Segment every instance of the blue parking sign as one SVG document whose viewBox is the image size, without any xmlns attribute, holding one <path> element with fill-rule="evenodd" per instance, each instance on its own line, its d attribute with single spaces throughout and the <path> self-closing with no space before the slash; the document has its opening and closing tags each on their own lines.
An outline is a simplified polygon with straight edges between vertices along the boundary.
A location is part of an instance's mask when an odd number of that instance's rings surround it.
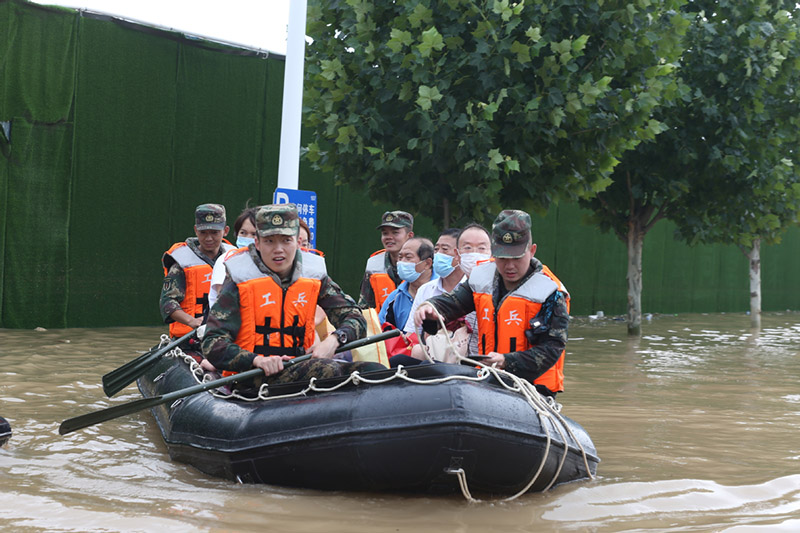
<svg viewBox="0 0 800 533">
<path fill-rule="evenodd" d="M 273 203 L 277 204 L 290 203 L 294 203 L 297 207 L 299 217 L 306 222 L 309 228 L 309 248 L 316 248 L 317 207 L 317 194 L 313 191 L 297 190 L 293 189 L 277 188 L 273 195 Z"/>
</svg>

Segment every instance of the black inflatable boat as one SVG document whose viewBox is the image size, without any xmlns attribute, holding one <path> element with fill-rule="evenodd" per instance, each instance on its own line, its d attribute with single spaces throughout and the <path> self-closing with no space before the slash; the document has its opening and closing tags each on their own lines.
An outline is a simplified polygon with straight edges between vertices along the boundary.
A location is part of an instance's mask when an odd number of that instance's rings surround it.
<svg viewBox="0 0 800 533">
<path fill-rule="evenodd" d="M 208 474 L 247 483 L 262 483 L 320 489 L 368 491 L 410 491 L 422 493 L 473 492 L 510 495 L 525 491 L 540 491 L 557 484 L 594 476 L 599 459 L 593 443 L 583 428 L 538 399 L 535 406 L 522 394 L 507 390 L 494 375 L 482 376 L 475 368 L 461 365 L 435 364 L 407 368 L 400 375 L 393 370 L 364 374 L 357 383 L 342 378 L 315 381 L 313 390 L 308 390 L 308 382 L 270 387 L 268 399 L 249 401 L 202 393 L 151 409 L 174 460 L 190 464 Z M 141 393 L 148 398 L 198 384 L 184 359 L 165 357 L 137 382 Z"/>
</svg>

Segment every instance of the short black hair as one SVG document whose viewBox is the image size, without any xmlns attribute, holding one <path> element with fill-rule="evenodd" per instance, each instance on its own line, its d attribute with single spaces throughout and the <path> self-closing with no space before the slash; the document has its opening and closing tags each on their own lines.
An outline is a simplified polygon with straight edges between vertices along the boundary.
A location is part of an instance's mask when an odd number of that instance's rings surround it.
<svg viewBox="0 0 800 533">
<path fill-rule="evenodd" d="M 458 248 L 459 244 L 460 237 L 463 233 L 469 229 L 478 229 L 484 232 L 487 236 L 491 243 L 491 236 L 488 230 L 480 224 L 476 222 L 471 222 L 461 229 L 459 236 L 457 239 L 456 245 Z"/>
<path fill-rule="evenodd" d="M 419 247 L 417 251 L 417 254 L 420 260 L 420 261 L 428 259 L 433 258 L 434 254 L 434 246 L 431 240 L 427 238 L 419 236 L 414 236 L 406 242 L 419 241 Z"/>
<path fill-rule="evenodd" d="M 442 230 L 438 237 L 444 236 L 448 236 L 454 238 L 457 242 L 462 230 L 459 228 L 449 228 Z"/>
</svg>

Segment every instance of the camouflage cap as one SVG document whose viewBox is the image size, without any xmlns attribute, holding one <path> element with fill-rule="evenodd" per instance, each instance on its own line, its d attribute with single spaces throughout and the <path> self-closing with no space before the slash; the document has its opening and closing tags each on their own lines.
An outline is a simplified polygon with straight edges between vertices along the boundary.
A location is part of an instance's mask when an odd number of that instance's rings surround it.
<svg viewBox="0 0 800 533">
<path fill-rule="evenodd" d="M 384 213 L 381 219 L 381 224 L 375 229 L 380 229 L 384 227 L 405 228 L 413 231 L 413 217 L 409 212 L 399 211 L 388 211 Z"/>
<path fill-rule="evenodd" d="M 213 204 L 209 203 L 197 206 L 195 210 L 195 225 L 198 230 L 219 230 L 224 231 L 226 224 L 226 212 L 225 207 L 219 204 Z"/>
<path fill-rule="evenodd" d="M 496 218 L 492 227 L 492 241 L 491 245 L 492 255 L 496 258 L 518 258 L 523 256 L 532 244 L 531 231 L 531 219 L 527 213 L 517 210 L 504 210 Z"/>
<path fill-rule="evenodd" d="M 299 218 L 297 209 L 295 204 L 288 203 L 286 204 L 271 204 L 262 206 L 257 210 L 256 217 L 256 226 L 259 237 L 264 237 L 272 235 L 280 235 L 297 236 L 299 229 Z"/>
</svg>

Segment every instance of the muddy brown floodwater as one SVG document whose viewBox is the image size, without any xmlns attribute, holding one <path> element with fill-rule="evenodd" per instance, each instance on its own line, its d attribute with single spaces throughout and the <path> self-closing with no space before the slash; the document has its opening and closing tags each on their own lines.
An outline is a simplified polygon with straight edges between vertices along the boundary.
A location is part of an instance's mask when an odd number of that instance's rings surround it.
<svg viewBox="0 0 800 533">
<path fill-rule="evenodd" d="M 0 530 L 12 532 L 198 532 L 303 531 L 392 532 L 701 531 L 800 531 L 800 313 L 765 313 L 761 332 L 751 331 L 747 316 L 730 314 L 658 316 L 644 325 L 642 339 L 628 339 L 623 322 L 576 317 L 571 324 L 566 367 L 567 391 L 559 397 L 564 414 L 584 425 L 602 457 L 596 480 L 562 485 L 547 493 L 526 495 L 510 503 L 468 503 L 459 495 L 441 496 L 324 492 L 268 486 L 242 485 L 204 475 L 191 467 L 171 461 L 150 413 L 146 411 L 84 429 L 64 437 L 57 435 L 61 420 L 141 397 L 133 385 L 109 401 L 102 392 L 100 377 L 154 345 L 164 328 L 75 329 L 40 331 L 0 330 L 0 414 L 11 422 L 13 437 L 0 451 Z"/>
</svg>

